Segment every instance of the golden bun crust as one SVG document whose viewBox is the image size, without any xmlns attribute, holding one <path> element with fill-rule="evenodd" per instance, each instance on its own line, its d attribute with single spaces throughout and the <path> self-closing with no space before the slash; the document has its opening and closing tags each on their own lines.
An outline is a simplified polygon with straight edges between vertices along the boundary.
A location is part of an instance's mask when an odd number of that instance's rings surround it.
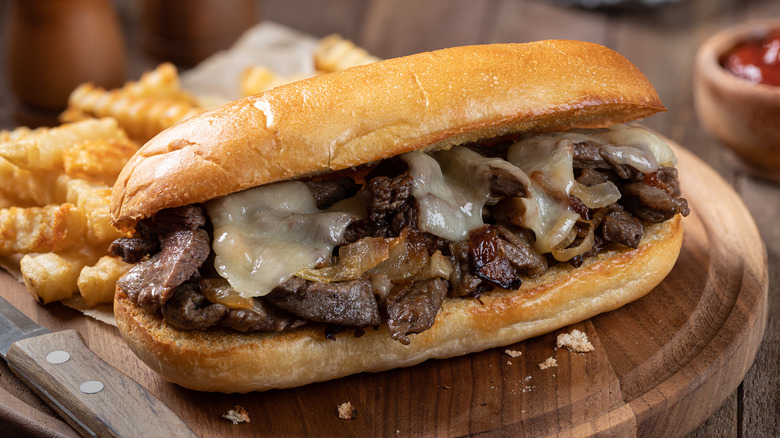
<svg viewBox="0 0 780 438">
<path fill-rule="evenodd" d="M 673 267 L 682 245 L 683 230 L 679 215 L 665 223 L 646 226 L 645 234 L 638 249 L 612 250 L 586 260 L 579 269 L 560 264 L 537 279 L 528 279 L 517 291 L 495 291 L 485 294 L 478 300 L 466 298 L 447 298 L 439 311 L 434 325 L 423 333 L 409 336 L 411 345 L 392 340 L 385 325 L 378 330 L 367 330 L 360 338 L 348 333 L 337 335 L 335 341 L 327 339 L 321 326 L 305 327 L 286 333 L 242 334 L 225 330 L 183 331 L 167 326 L 160 317 L 146 312 L 133 304 L 124 294 L 118 291 L 114 310 L 120 332 L 136 355 L 167 380 L 195 390 L 226 392 L 246 392 L 298 386 L 314 382 L 333 379 L 360 372 L 375 372 L 417 364 L 430 358 L 447 358 L 510 344 L 578 322 L 640 298 L 661 282 Z"/>
<path fill-rule="evenodd" d="M 378 62 L 285 85 L 261 94 L 234 101 L 214 110 L 199 114 L 160 133 L 141 148 L 125 167 L 114 186 L 111 214 L 117 228 L 131 230 L 137 221 L 166 208 L 202 202 L 262 184 L 348 168 L 422 148 L 439 149 L 509 132 L 562 130 L 572 127 L 603 127 L 640 118 L 665 110 L 652 86 L 639 69 L 613 50 L 588 42 L 553 40 L 530 43 L 457 47 Z"/>
</svg>

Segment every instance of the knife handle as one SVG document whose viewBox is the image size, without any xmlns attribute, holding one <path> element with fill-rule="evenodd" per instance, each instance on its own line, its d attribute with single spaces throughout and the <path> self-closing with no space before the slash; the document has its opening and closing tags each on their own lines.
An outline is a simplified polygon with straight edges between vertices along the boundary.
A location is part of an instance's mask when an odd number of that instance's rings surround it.
<svg viewBox="0 0 780 438">
<path fill-rule="evenodd" d="M 145 436 L 190 437 L 197 436 L 177 415 L 140 385 L 105 362 L 87 348 L 81 335 L 76 330 L 66 330 L 18 341 L 11 346 L 6 357 L 11 369 L 83 436 L 117 437 Z"/>
</svg>

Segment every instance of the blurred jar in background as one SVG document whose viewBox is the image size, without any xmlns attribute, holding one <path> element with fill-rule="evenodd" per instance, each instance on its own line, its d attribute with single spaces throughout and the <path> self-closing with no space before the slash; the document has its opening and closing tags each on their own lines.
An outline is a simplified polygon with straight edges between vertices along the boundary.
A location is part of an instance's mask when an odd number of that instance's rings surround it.
<svg viewBox="0 0 780 438">
<path fill-rule="evenodd" d="M 7 22 L 7 71 L 10 90 L 14 97 L 14 113 L 19 123 L 30 126 L 53 125 L 57 123 L 57 116 L 67 105 L 68 98 L 72 90 L 81 83 L 88 82 L 107 88 L 119 87 L 124 83 L 126 67 L 126 51 L 119 21 L 111 0 L 9 0 Z"/>
<path fill-rule="evenodd" d="M 146 51 L 158 61 L 170 61 L 184 68 L 193 66 L 217 51 L 227 49 L 248 29 L 260 20 L 260 12 L 257 0 L 142 0 L 143 44 Z"/>
</svg>

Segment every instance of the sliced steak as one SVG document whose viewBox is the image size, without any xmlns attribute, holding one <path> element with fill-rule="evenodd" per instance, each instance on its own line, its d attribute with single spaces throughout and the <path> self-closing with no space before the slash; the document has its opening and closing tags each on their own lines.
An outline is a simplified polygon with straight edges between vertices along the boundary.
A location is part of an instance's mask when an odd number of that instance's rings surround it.
<svg viewBox="0 0 780 438">
<path fill-rule="evenodd" d="M 380 222 L 385 221 L 387 216 L 392 216 L 405 204 L 410 201 L 413 183 L 413 177 L 407 172 L 394 177 L 382 176 L 375 177 L 368 181 L 368 189 L 371 195 L 371 201 L 368 210 L 368 219 L 375 222 Z"/>
<path fill-rule="evenodd" d="M 528 197 L 530 194 L 530 182 L 527 180 L 521 180 L 515 175 L 504 169 L 490 165 L 488 177 L 490 192 L 496 196 L 509 197 Z"/>
<path fill-rule="evenodd" d="M 512 289 L 517 287 L 521 284 L 520 273 L 504 252 L 503 247 L 511 244 L 500 238 L 497 227 L 488 225 L 470 232 L 468 238 L 468 254 L 472 271 L 476 276 L 505 289 Z"/>
<path fill-rule="evenodd" d="M 536 277 L 544 273 L 547 268 L 547 260 L 534 250 L 529 243 L 524 240 L 518 235 L 514 233 L 502 226 L 495 227 L 500 237 L 502 238 L 500 242 L 501 248 L 506 258 L 518 269 L 530 277 Z"/>
<path fill-rule="evenodd" d="M 145 267 L 140 280 L 141 288 L 138 293 L 137 298 L 138 304 L 148 309 L 154 310 L 164 304 L 170 297 L 176 288 L 195 274 L 208 256 L 210 251 L 210 241 L 208 233 L 202 229 L 176 231 L 166 234 L 161 240 L 161 251 L 150 258 L 148 263 L 137 264 L 133 269 Z"/>
<path fill-rule="evenodd" d="M 205 329 L 218 324 L 228 310 L 224 305 L 210 302 L 206 297 L 199 293 L 197 285 L 190 283 L 186 283 L 178 287 L 172 295 L 161 308 L 162 314 L 165 321 L 169 324 L 175 327 L 186 330 Z"/>
<path fill-rule="evenodd" d="M 640 219 L 650 222 L 662 222 L 671 218 L 679 213 L 686 217 L 690 212 L 687 202 L 684 198 L 677 198 L 671 195 L 663 189 L 637 182 L 628 184 L 620 187 L 621 195 L 621 204 L 632 214 Z"/>
<path fill-rule="evenodd" d="M 280 332 L 299 327 L 305 324 L 306 320 L 298 317 L 280 309 L 270 304 L 262 298 L 254 300 L 254 308 L 250 309 L 228 309 L 224 318 L 220 321 L 220 325 L 242 332 L 253 332 L 257 331 L 268 332 Z"/>
<path fill-rule="evenodd" d="M 573 160 L 574 168 L 585 169 L 610 169 L 610 165 L 606 161 L 602 155 L 602 151 L 600 145 L 588 141 L 573 143 Z"/>
<path fill-rule="evenodd" d="M 127 238 L 123 237 L 115 240 L 109 247 L 109 253 L 121 257 L 124 263 L 135 264 L 142 260 L 144 256 L 154 253 L 158 251 L 160 247 L 159 241 L 140 237 Z"/>
<path fill-rule="evenodd" d="M 361 187 L 351 178 L 343 176 L 335 180 L 329 180 L 311 181 L 305 182 L 315 199 L 318 209 L 325 209 L 339 201 L 350 197 L 356 194 Z"/>
<path fill-rule="evenodd" d="M 392 338 L 407 346 L 410 342 L 407 335 L 414 333 L 421 333 L 430 328 L 433 324 L 441 304 L 447 293 L 448 285 L 446 281 L 440 278 L 435 278 L 429 280 L 417 282 L 407 282 L 396 285 L 387 297 L 386 306 L 388 317 L 387 322 Z"/>
<path fill-rule="evenodd" d="M 590 168 L 582 168 L 576 178 L 577 181 L 585 186 L 592 187 L 610 180 L 610 178 L 607 172 L 594 169 Z"/>
<path fill-rule="evenodd" d="M 160 237 L 173 231 L 182 230 L 192 230 L 205 227 L 207 220 L 207 216 L 203 207 L 197 204 L 180 207 L 164 209 L 160 211 L 154 216 L 139 222 L 136 229 L 140 236 L 149 239 L 155 239 Z"/>
<path fill-rule="evenodd" d="M 318 283 L 294 277 L 276 288 L 266 296 L 267 300 L 280 308 L 303 318 L 318 322 L 355 327 L 375 326 L 381 323 L 378 305 L 373 293 L 371 282 L 365 277 L 349 281 L 334 283 Z"/>
<path fill-rule="evenodd" d="M 608 212 L 604 218 L 601 227 L 601 234 L 604 241 L 621 244 L 633 248 L 637 248 L 643 234 L 643 227 L 641 222 L 618 205 L 614 205 L 610 207 Z"/>
</svg>

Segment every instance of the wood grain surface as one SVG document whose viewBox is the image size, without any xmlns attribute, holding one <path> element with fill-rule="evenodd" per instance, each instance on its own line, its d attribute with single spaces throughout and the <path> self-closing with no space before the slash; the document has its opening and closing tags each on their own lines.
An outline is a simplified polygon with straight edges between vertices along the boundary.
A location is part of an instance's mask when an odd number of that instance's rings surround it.
<svg viewBox="0 0 780 438">
<path fill-rule="evenodd" d="M 768 259 L 769 286 L 766 333 L 751 368 L 724 402 L 709 399 L 687 404 L 692 417 L 719 408 L 691 433 L 690 437 L 780 437 L 780 224 L 780 186 L 753 177 L 737 164 L 730 153 L 699 125 L 694 109 L 691 83 L 694 54 L 704 39 L 728 25 L 755 19 L 780 16 L 780 2 L 773 0 L 684 0 L 654 9 L 637 8 L 597 10 L 562 6 L 551 0 L 331 0 L 260 0 L 265 18 L 319 37 L 337 31 L 379 57 L 390 57 L 463 44 L 528 41 L 549 38 L 570 38 L 598 42 L 619 51 L 642 69 L 656 88 L 669 111 L 646 120 L 647 125 L 680 144 L 704 162 L 740 196 L 756 221 Z M 633 421 L 659 418 L 651 406 L 675 405 L 675 396 L 660 404 L 654 402 L 676 392 L 669 386 L 689 381 L 695 395 L 734 386 L 721 375 L 734 372 L 734 367 L 712 356 L 714 366 L 703 370 L 691 347 L 706 356 L 728 354 L 750 364 L 744 343 L 728 344 L 730 353 L 707 347 L 726 338 L 739 339 L 746 329 L 735 326 L 732 319 L 744 313 L 744 304 L 739 299 L 730 305 L 726 287 L 751 278 L 728 266 L 709 264 L 733 248 L 726 246 L 710 251 L 710 228 L 694 226 L 702 222 L 699 210 L 686 220 L 687 234 L 682 259 L 692 264 L 679 265 L 667 281 L 677 278 L 681 270 L 690 275 L 688 281 L 674 280 L 674 288 L 661 298 L 668 306 L 658 311 L 658 320 L 691 333 L 703 329 L 705 334 L 679 343 L 663 357 L 658 346 L 676 338 L 673 331 L 654 325 L 641 306 L 650 296 L 618 311 L 644 316 L 643 327 L 653 327 L 650 351 L 636 344 L 616 342 L 619 327 L 607 332 L 605 327 L 618 313 L 603 315 L 577 327 L 598 333 L 600 355 L 609 354 L 614 375 L 590 401 L 599 409 L 627 393 L 632 382 L 664 381 L 642 397 L 632 388 L 635 399 L 569 431 L 578 435 L 605 429 L 605 424 L 622 424 L 629 435 Z M 464 430 L 485 430 L 507 417 L 509 423 L 539 398 L 539 389 L 549 378 L 556 387 L 590 376 L 563 376 L 561 369 L 545 375 L 531 360 L 520 363 L 497 351 L 450 360 L 442 369 L 433 373 L 431 364 L 397 372 L 396 383 L 371 390 L 375 376 L 356 376 L 348 380 L 369 388 L 351 401 L 359 408 L 357 421 L 367 421 L 366 404 L 380 404 L 379 426 L 394 422 L 402 415 L 413 416 L 407 421 L 433 421 L 445 412 L 456 418 L 451 428 L 435 429 L 441 436 Z M 65 425 L 0 363 L 0 412 L 11 412 L 11 421 L 0 422 L 0 436 L 75 436 Z M 83 333 L 90 346 L 109 353 L 117 339 L 112 330 L 59 305 L 37 306 L 14 284 L 15 300 L 29 316 L 52 323 L 51 329 L 74 327 Z M 267 404 L 291 409 L 304 418 L 317 412 L 329 418 L 329 425 L 320 432 L 299 424 L 297 419 L 287 426 L 285 413 L 257 413 L 252 422 L 267 421 L 266 429 L 287 435 L 335 431 L 342 424 L 335 419 L 334 406 L 298 402 L 296 391 L 265 394 L 281 402 Z M 157 64 L 141 50 L 138 1 L 114 0 L 120 11 L 128 48 L 128 78 L 135 78 Z M 144 367 L 120 354 L 110 353 L 104 359 L 135 369 L 145 386 L 156 391 L 175 391 L 209 404 L 208 415 L 219 424 L 221 412 L 245 397 L 213 397 L 187 392 L 155 380 Z M 698 306 L 700 318 L 688 319 L 688 314 L 675 307 L 689 284 L 711 289 L 730 312 L 712 311 Z M 428 385 L 429 381 L 441 386 L 435 400 L 406 399 L 412 405 L 399 407 L 383 400 L 381 391 L 398 392 L 406 385 Z M 4 69 L 0 69 L 0 128 L 16 127 Z M 314 386 L 315 392 L 332 391 L 328 402 L 345 402 L 343 386 L 321 385 Z M 710 172 L 704 172 L 697 186 L 710 191 L 717 205 L 721 184 L 709 185 Z M 572 418 L 577 394 L 568 394 L 558 411 Z M 731 273 L 723 285 L 706 283 L 712 269 Z M 525 434 L 543 431 L 555 419 L 523 424 Z M 552 336 L 523 343 L 524 348 L 551 348 Z M 639 361 L 652 358 L 665 365 L 660 371 L 637 366 Z M 248 435 L 255 425 L 228 425 L 233 433 Z M 530 382 L 537 392 L 512 394 L 527 388 L 519 382 L 534 372 Z M 488 387 L 474 387 L 473 371 L 480 371 Z M 589 363 L 597 357 L 594 353 L 569 358 Z M 545 350 L 540 356 L 555 353 L 562 364 L 564 351 Z M 0 20 L 4 20 L 7 0 L 0 0 Z M 762 246 L 760 241 L 733 243 L 738 246 Z M 728 204 L 715 211 L 715 216 L 732 211 Z M 0 32 L 0 56 L 4 56 L 4 32 Z M 463 380 L 470 389 L 453 392 Z M 724 330 L 713 333 L 711 328 L 720 321 Z M 671 427 L 660 421 L 662 430 Z M 191 408 L 179 407 L 179 414 Z M 516 398 L 501 398 L 506 393 Z"/>
<path fill-rule="evenodd" d="M 710 416 L 737 387 L 752 363 L 763 334 L 767 315 L 767 263 L 757 228 L 739 197 L 715 172 L 684 149 L 677 148 L 682 187 L 693 212 L 684 222 L 685 237 L 678 263 L 668 277 L 646 297 L 617 310 L 548 334 L 506 347 L 523 354 L 512 358 L 503 347 L 449 360 L 433 360 L 414 367 L 375 374 L 361 374 L 299 388 L 241 395 L 198 393 L 165 382 L 134 357 L 111 326 L 81 317 L 58 305 L 42 307 L 34 303 L 14 280 L 4 274 L 0 293 L 50 329 L 78 328 L 99 356 L 146 387 L 202 436 L 282 435 L 353 436 L 441 436 L 521 434 L 539 436 L 562 433 L 574 435 L 598 433 L 647 436 L 679 436 L 688 433 Z M 556 348 L 556 335 L 577 328 L 586 333 L 596 349 L 591 353 L 576 353 Z M 235 425 L 220 417 L 238 404 L 248 411 L 252 422 Z M 337 406 L 348 401 L 358 410 L 354 420 L 338 419 Z M 539 365 L 552 356 L 558 366 L 542 370 Z"/>
</svg>

